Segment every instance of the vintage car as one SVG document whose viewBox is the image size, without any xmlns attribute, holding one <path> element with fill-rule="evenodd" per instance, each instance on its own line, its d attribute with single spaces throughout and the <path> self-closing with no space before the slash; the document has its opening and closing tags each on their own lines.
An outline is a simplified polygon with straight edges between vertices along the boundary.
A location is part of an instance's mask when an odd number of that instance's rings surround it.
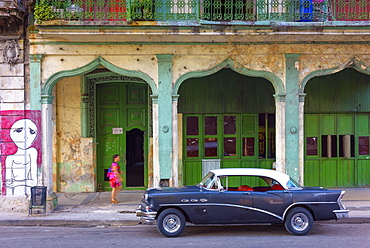
<svg viewBox="0 0 370 248">
<path fill-rule="evenodd" d="M 348 217 L 348 211 L 342 203 L 342 199 L 345 192 L 336 190 L 327 190 L 320 187 L 301 187 L 286 174 L 274 170 L 247 168 L 233 168 L 229 169 L 216 169 L 209 172 L 198 185 L 192 186 L 157 188 L 148 189 L 143 196 L 141 205 L 136 209 L 136 216 L 141 218 L 142 223 L 152 224 L 156 222 L 158 231 L 163 235 L 169 237 L 179 236 L 184 230 L 186 226 L 186 222 L 203 225 L 208 224 L 239 224 L 262 223 L 283 223 L 287 231 L 294 235 L 305 235 L 309 233 L 313 226 L 315 220 L 329 220 Z"/>
</svg>

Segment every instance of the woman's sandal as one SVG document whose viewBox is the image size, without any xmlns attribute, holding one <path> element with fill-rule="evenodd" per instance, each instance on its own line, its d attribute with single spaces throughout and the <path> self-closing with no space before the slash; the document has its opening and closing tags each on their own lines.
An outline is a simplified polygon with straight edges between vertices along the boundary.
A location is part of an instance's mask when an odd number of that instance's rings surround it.
<svg viewBox="0 0 370 248">
<path fill-rule="evenodd" d="M 118 204 L 119 202 L 115 200 L 111 200 L 111 203 Z"/>
</svg>

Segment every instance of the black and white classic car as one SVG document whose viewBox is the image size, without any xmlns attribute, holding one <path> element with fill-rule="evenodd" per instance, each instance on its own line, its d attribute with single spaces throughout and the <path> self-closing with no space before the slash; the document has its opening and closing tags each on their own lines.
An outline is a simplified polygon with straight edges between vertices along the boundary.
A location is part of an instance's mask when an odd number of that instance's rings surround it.
<svg viewBox="0 0 370 248">
<path fill-rule="evenodd" d="M 216 169 L 209 172 L 198 185 L 192 186 L 158 188 L 148 189 L 143 196 L 141 204 L 136 211 L 136 216 L 141 218 L 142 223 L 152 224 L 156 222 L 158 231 L 163 235 L 169 237 L 175 237 L 181 235 L 186 226 L 186 222 L 203 225 L 208 224 L 239 224 L 262 223 L 283 223 L 289 233 L 295 235 L 307 235 L 311 230 L 315 220 L 329 220 L 348 217 L 348 211 L 342 203 L 342 199 L 345 192 L 336 190 L 327 190 L 320 187 L 301 187 L 286 174 L 272 170 L 248 168 L 234 168 L 230 169 Z"/>
</svg>

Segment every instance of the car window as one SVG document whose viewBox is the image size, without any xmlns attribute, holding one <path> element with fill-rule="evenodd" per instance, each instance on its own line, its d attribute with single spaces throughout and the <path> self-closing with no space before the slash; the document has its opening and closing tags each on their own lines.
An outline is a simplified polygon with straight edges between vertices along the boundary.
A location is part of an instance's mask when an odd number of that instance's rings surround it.
<svg viewBox="0 0 370 248">
<path fill-rule="evenodd" d="M 293 179 L 291 177 L 289 181 L 288 180 L 287 186 L 289 189 L 300 188 L 302 187 Z"/>
<path fill-rule="evenodd" d="M 212 173 L 208 173 L 203 179 L 200 183 L 201 184 L 202 184 L 204 188 L 217 189 L 218 187 L 218 186 L 215 179 L 216 179 L 216 176 Z"/>
<path fill-rule="evenodd" d="M 266 180 L 266 178 L 264 178 L 257 176 L 223 176 L 219 178 L 220 180 L 221 186 L 226 190 L 237 190 L 240 186 L 245 185 L 246 185 L 252 188 L 255 187 L 268 187 L 270 186 Z"/>
</svg>

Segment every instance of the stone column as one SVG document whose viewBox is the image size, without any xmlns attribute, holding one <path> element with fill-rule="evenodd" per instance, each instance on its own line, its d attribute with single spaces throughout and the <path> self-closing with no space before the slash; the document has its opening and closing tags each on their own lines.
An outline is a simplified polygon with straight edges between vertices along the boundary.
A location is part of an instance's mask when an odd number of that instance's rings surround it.
<svg viewBox="0 0 370 248">
<path fill-rule="evenodd" d="M 276 120 L 275 126 L 276 130 L 276 140 L 275 144 L 276 148 L 276 170 L 281 172 L 285 172 L 285 118 L 285 95 L 283 94 L 275 94 L 274 96 L 275 98 L 276 112 L 275 116 Z"/>
<path fill-rule="evenodd" d="M 304 134 L 304 101 L 306 94 L 304 93 L 300 93 L 299 96 L 299 125 L 300 129 L 299 134 L 299 179 L 298 181 L 303 187 L 304 183 L 304 153 L 305 155 L 304 147 L 305 143 Z"/>
<path fill-rule="evenodd" d="M 171 181 L 172 175 L 172 155 L 173 150 L 172 135 L 173 128 L 172 127 L 172 59 L 173 55 L 169 54 L 162 54 L 160 55 L 156 55 L 158 62 L 158 119 L 159 156 L 160 174 L 161 186 L 168 186 L 173 183 Z"/>
<path fill-rule="evenodd" d="M 42 164 L 43 186 L 47 186 L 47 199 L 48 209 L 52 210 L 58 205 L 57 201 L 57 197 L 53 190 L 53 172 L 52 149 L 53 145 L 52 140 L 53 135 L 52 132 L 52 117 L 53 111 L 52 104 L 53 96 L 47 95 L 41 95 L 42 111 Z"/>
<path fill-rule="evenodd" d="M 155 187 L 159 186 L 160 180 L 160 175 L 159 154 L 159 142 L 158 135 L 159 137 L 158 117 L 158 96 L 156 95 L 152 95 L 152 114 L 153 122 L 152 120 L 153 126 L 153 174 L 153 178 L 151 183 L 148 187 Z"/>
<path fill-rule="evenodd" d="M 173 136 L 173 143 L 172 164 L 172 185 L 174 186 L 178 186 L 178 177 L 179 179 L 178 170 L 178 146 L 179 137 L 178 130 L 178 99 L 179 95 L 173 95 L 172 98 L 172 120 L 173 130 L 172 128 Z"/>
<path fill-rule="evenodd" d="M 30 57 L 30 85 L 29 83 L 30 91 L 30 109 L 33 110 L 41 110 L 41 63 L 43 56 L 42 54 L 31 54 Z"/>
<path fill-rule="evenodd" d="M 285 81 L 286 87 L 285 115 L 285 155 L 285 170 L 287 174 L 291 176 L 294 180 L 300 181 L 301 177 L 301 171 L 302 165 L 300 162 L 300 150 L 303 149 L 300 145 L 300 137 L 303 133 L 302 127 L 300 125 L 300 113 L 299 90 L 299 60 L 300 54 L 285 54 L 286 62 L 286 71 L 285 75 L 286 77 Z"/>
</svg>

